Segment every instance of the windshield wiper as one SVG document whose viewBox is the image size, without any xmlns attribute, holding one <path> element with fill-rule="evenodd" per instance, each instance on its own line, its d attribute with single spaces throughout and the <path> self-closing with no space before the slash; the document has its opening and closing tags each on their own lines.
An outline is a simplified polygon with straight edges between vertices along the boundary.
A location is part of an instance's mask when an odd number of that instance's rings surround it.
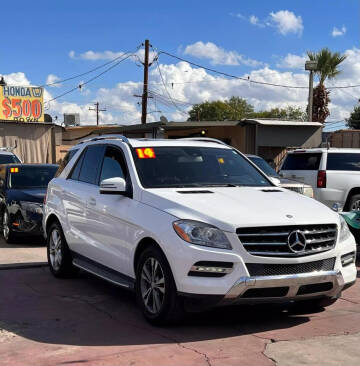
<svg viewBox="0 0 360 366">
<path fill-rule="evenodd" d="M 234 184 L 228 183 L 221 183 L 217 184 L 203 184 L 195 185 L 198 187 L 235 187 L 239 186 Z"/>
</svg>

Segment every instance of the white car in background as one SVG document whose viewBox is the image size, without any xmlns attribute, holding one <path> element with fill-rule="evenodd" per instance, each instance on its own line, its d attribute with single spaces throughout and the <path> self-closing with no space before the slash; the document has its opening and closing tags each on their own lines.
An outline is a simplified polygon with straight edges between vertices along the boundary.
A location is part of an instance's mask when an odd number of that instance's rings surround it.
<svg viewBox="0 0 360 366">
<path fill-rule="evenodd" d="M 285 158 L 279 174 L 283 177 L 303 182 L 312 186 L 314 190 L 314 198 L 331 208 L 335 207 L 339 210 L 349 211 L 354 210 L 360 210 L 360 149 L 355 149 L 333 148 L 328 149 L 324 148 L 317 148 L 313 149 L 305 149 L 290 151 Z"/>
<path fill-rule="evenodd" d="M 234 148 L 214 142 L 191 140 L 170 140 L 128 139 L 122 136 L 113 135 L 93 138 L 78 145 L 69 152 L 73 155 L 58 176 L 49 183 L 44 211 L 43 227 L 46 233 L 49 268 L 55 277 L 68 277 L 75 274 L 79 268 L 125 288 L 135 291 L 138 302 L 146 319 L 155 324 L 173 322 L 185 311 L 220 305 L 230 305 L 243 303 L 304 301 L 315 306 L 325 306 L 335 301 L 344 289 L 354 284 L 357 274 L 355 263 L 356 244 L 344 220 L 335 212 L 314 200 L 274 185 L 265 174 Z"/>
</svg>

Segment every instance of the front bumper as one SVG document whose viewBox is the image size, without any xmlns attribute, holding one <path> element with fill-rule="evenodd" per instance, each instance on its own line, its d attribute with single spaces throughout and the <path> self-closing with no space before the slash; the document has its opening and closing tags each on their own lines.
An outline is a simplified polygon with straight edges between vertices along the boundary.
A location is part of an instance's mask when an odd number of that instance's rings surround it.
<svg viewBox="0 0 360 366">
<path fill-rule="evenodd" d="M 343 288 L 345 283 L 341 272 L 334 270 L 332 271 L 326 271 L 300 274 L 276 276 L 243 277 L 238 280 L 225 296 L 223 300 L 228 300 L 233 303 L 252 302 L 293 301 L 317 297 L 324 297 L 335 298 L 339 297 Z"/>
</svg>

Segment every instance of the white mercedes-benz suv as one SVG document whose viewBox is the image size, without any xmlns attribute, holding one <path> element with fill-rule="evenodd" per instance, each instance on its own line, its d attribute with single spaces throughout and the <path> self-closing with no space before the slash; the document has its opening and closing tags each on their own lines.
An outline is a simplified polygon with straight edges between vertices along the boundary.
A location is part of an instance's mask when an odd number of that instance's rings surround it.
<svg viewBox="0 0 360 366">
<path fill-rule="evenodd" d="M 195 311 L 210 306 L 262 302 L 302 301 L 318 306 L 324 306 L 336 300 L 343 290 L 355 282 L 357 272 L 355 266 L 356 248 L 354 239 L 346 224 L 338 214 L 317 201 L 276 186 L 259 169 L 237 150 L 214 141 L 128 139 L 122 136 L 113 135 L 94 138 L 79 144 L 72 148 L 60 174 L 49 183 L 44 211 L 44 231 L 47 236 L 48 262 L 54 277 L 68 277 L 76 273 L 79 268 L 126 288 L 134 290 L 145 317 L 151 322 L 156 324 L 174 321 L 186 310 Z"/>
</svg>

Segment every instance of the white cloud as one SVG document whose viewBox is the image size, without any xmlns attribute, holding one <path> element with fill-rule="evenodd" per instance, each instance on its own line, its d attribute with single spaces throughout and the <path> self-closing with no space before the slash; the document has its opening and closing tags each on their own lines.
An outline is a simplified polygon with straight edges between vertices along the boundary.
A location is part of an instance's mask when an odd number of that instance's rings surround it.
<svg viewBox="0 0 360 366">
<path fill-rule="evenodd" d="M 264 63 L 245 57 L 242 55 L 235 51 L 228 51 L 222 48 L 211 42 L 206 43 L 199 41 L 193 44 L 192 44 L 185 47 L 184 54 L 190 55 L 196 57 L 200 59 L 208 59 L 214 65 L 238 65 L 242 64 L 248 66 L 254 67 L 262 65 Z"/>
<path fill-rule="evenodd" d="M 54 74 L 50 74 L 47 76 L 46 83 L 47 84 L 52 84 L 54 85 L 48 85 L 51 87 L 61 87 L 62 85 L 61 83 L 56 83 L 61 80 L 62 79 Z M 56 84 L 54 84 L 55 82 Z"/>
<path fill-rule="evenodd" d="M 289 33 L 293 33 L 301 35 L 304 27 L 303 28 L 302 16 L 296 16 L 293 12 L 286 10 L 281 10 L 275 13 L 271 11 L 270 15 L 271 23 L 275 26 L 282 35 L 285 35 Z"/>
<path fill-rule="evenodd" d="M 262 28 L 265 27 L 265 24 L 261 23 L 263 22 L 260 22 L 259 18 L 254 15 L 251 15 L 249 18 L 249 22 L 253 25 L 257 26 Z"/>
<path fill-rule="evenodd" d="M 97 52 L 90 50 L 83 53 L 77 55 L 74 50 L 69 52 L 69 57 L 75 59 L 92 60 L 90 61 L 103 60 L 111 60 L 121 56 L 124 55 L 124 52 L 105 51 Z"/>
<path fill-rule="evenodd" d="M 183 111 L 187 111 L 192 107 L 188 103 L 200 103 L 207 100 L 227 99 L 234 95 L 244 98 L 258 110 L 269 109 L 276 107 L 284 107 L 288 105 L 299 106 L 306 109 L 308 88 L 298 89 L 282 88 L 253 84 L 246 81 L 226 78 L 192 66 L 185 62 L 180 62 L 175 64 L 160 64 L 160 68 L 169 93 L 178 106 L 179 110 L 174 107 L 163 87 L 157 68 L 150 69 L 149 84 L 149 90 L 164 96 L 149 99 L 148 112 L 158 110 L 170 120 L 184 121 L 188 118 Z M 99 101 L 101 106 L 106 108 L 107 112 L 102 112 L 100 116 L 101 123 L 114 124 L 129 124 L 140 123 L 141 107 L 137 103 L 142 101 L 133 94 L 142 94 L 142 82 L 129 81 L 116 84 L 110 87 L 94 90 L 87 96 L 86 88 L 82 95 L 77 91 L 67 96 L 51 102 L 45 111 L 53 116 L 58 116 L 58 121 L 62 122 L 64 113 L 80 113 L 81 124 L 96 124 L 96 114 L 88 109 L 94 102 Z M 305 56 L 289 54 L 281 61 L 289 70 L 274 69 L 267 66 L 261 66 L 247 74 L 239 75 L 252 80 L 287 85 L 308 86 L 308 73 L 290 69 L 300 65 L 300 60 Z M 359 87 L 352 89 L 341 89 L 331 90 L 330 120 L 337 121 L 348 117 L 353 108 L 357 103 Z M 360 84 L 360 48 L 354 48 L 345 51 L 347 58 L 340 67 L 343 72 L 333 81 L 327 81 L 327 86 Z M 23 72 L 12 73 L 4 76 L 7 83 L 15 85 L 27 85 L 31 83 Z M 150 113 L 147 121 L 154 121 L 159 119 L 160 113 Z M 47 87 L 44 93 L 44 100 L 49 100 L 53 96 Z M 65 102 L 77 98 L 77 103 Z"/>
<path fill-rule="evenodd" d="M 3 75 L 4 77 L 5 82 L 9 85 L 20 86 L 24 86 L 31 85 L 30 81 L 28 79 L 25 74 L 26 73 L 20 72 L 14 72 L 16 73 L 12 73 L 5 75 Z"/>
<path fill-rule="evenodd" d="M 331 33 L 333 37 L 336 37 L 345 35 L 345 34 L 347 30 L 345 26 L 342 26 L 341 29 L 336 28 L 338 27 L 333 27 L 332 33 Z"/>
<path fill-rule="evenodd" d="M 306 62 L 307 57 L 305 54 L 301 55 L 301 56 L 289 53 L 283 58 L 282 58 L 280 62 L 278 62 L 276 66 L 279 68 L 294 69 L 299 69 L 304 70 L 305 60 Z"/>
</svg>

